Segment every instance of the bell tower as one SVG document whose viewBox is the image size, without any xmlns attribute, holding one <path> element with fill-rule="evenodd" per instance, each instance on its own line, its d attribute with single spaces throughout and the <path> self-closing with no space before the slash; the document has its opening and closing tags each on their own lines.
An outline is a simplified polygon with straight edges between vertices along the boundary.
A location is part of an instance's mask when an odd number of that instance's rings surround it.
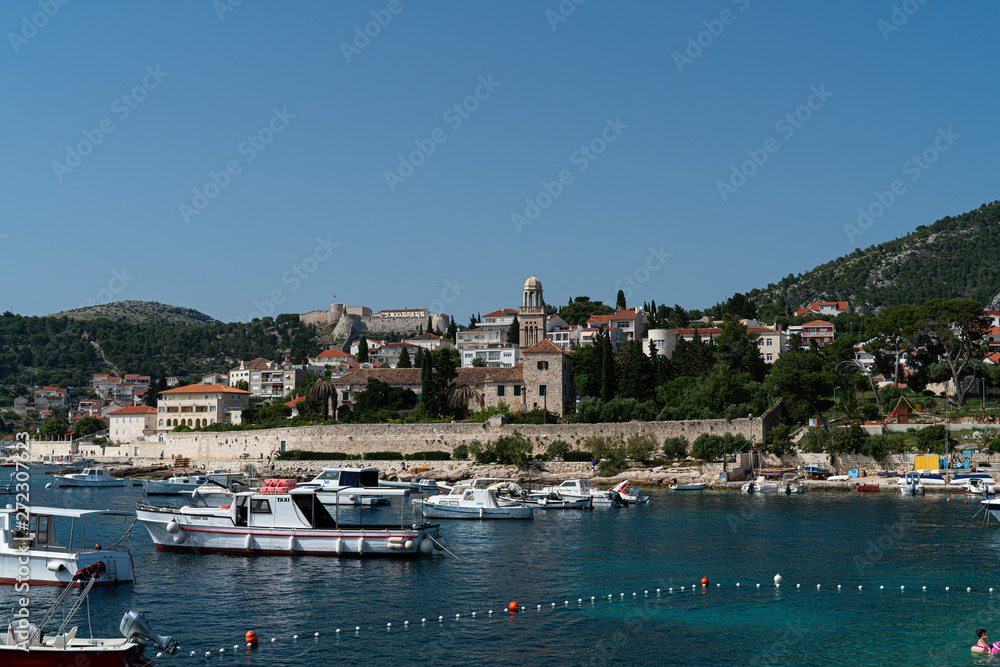
<svg viewBox="0 0 1000 667">
<path fill-rule="evenodd" d="M 520 339 L 519 348 L 524 349 L 540 342 L 546 338 L 546 321 L 547 317 L 541 281 L 533 275 L 524 282 L 523 298 L 522 305 L 518 317 L 520 328 Z"/>
</svg>

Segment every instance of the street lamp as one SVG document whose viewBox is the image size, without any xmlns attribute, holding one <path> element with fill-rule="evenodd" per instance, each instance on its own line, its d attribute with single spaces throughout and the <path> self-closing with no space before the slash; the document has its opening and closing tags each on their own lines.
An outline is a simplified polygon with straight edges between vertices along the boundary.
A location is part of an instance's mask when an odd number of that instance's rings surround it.
<svg viewBox="0 0 1000 667">
<path fill-rule="evenodd" d="M 834 388 L 834 407 L 833 405 L 834 418 L 836 421 L 837 417 L 836 410 L 837 394 L 837 390 L 841 388 L 842 387 L 838 386 Z"/>
</svg>

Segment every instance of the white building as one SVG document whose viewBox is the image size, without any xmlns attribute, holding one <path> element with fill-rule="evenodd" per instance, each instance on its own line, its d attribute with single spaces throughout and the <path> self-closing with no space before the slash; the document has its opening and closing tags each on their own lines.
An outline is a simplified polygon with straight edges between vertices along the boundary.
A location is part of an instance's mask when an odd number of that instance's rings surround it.
<svg viewBox="0 0 1000 667">
<path fill-rule="evenodd" d="M 461 350 L 461 367 L 466 368 L 474 367 L 474 360 L 479 359 L 488 367 L 513 367 L 519 363 L 520 355 L 520 349 L 517 345 L 506 344 L 501 345 Z"/>
<path fill-rule="evenodd" d="M 132 406 L 110 412 L 107 416 L 109 420 L 109 438 L 110 442 L 118 444 L 145 440 L 146 436 L 154 435 L 156 430 L 157 409 L 149 406 Z"/>
<path fill-rule="evenodd" d="M 198 384 L 177 387 L 160 392 L 158 396 L 156 431 L 161 432 L 171 431 L 175 426 L 201 427 L 217 423 L 238 423 L 238 418 L 235 422 L 233 417 L 249 407 L 250 392 L 218 384 L 205 385 Z"/>
</svg>

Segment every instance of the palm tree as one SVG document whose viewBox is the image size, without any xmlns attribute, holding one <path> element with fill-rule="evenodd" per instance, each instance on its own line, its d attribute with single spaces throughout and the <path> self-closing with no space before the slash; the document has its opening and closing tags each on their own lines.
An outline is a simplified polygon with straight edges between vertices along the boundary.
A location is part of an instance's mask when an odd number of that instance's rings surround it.
<svg viewBox="0 0 1000 667">
<path fill-rule="evenodd" d="M 478 406 L 480 410 L 484 408 L 484 397 L 471 385 L 467 383 L 451 383 L 448 388 L 447 401 L 450 406 L 461 405 L 468 414 L 470 402 Z"/>
<path fill-rule="evenodd" d="M 325 422 L 329 417 L 329 410 L 332 410 L 333 414 L 336 415 L 337 403 L 337 395 L 335 386 L 330 380 L 322 379 L 316 382 L 309 390 L 309 397 L 315 399 L 322 401 L 323 407 L 323 418 Z"/>
</svg>

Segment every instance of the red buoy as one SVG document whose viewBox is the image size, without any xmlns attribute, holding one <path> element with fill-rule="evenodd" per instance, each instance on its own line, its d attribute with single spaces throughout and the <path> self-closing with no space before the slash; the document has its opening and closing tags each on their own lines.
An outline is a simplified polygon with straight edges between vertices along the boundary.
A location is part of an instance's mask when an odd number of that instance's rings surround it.
<svg viewBox="0 0 1000 667">
<path fill-rule="evenodd" d="M 258 643 L 258 637 L 255 631 L 251 630 L 246 633 L 246 642 L 248 646 L 256 646 Z"/>
<path fill-rule="evenodd" d="M 516 601 L 512 601 L 511 603 L 510 601 L 508 608 L 509 612 L 514 613 L 518 612 L 519 606 L 517 602 Z"/>
<path fill-rule="evenodd" d="M 709 585 L 709 581 L 708 577 L 703 577 L 701 581 L 701 583 L 703 587 L 707 587 Z"/>
</svg>

